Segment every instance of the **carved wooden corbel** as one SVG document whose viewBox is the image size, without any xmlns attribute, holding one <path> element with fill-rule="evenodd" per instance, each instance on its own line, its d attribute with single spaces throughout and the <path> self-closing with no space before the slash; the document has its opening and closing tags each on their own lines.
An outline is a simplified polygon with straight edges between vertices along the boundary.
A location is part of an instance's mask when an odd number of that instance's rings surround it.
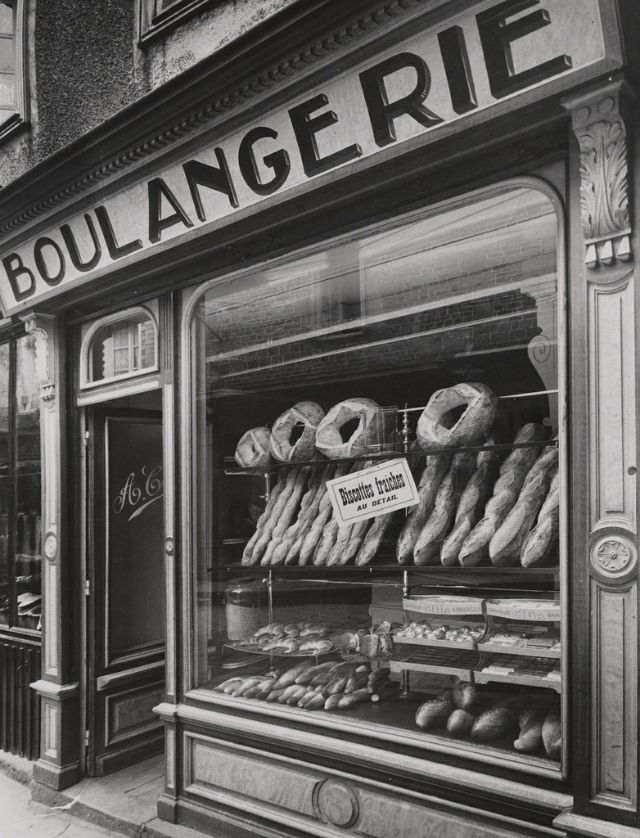
<svg viewBox="0 0 640 838">
<path fill-rule="evenodd" d="M 26 333 L 35 336 L 36 364 L 36 371 L 40 386 L 40 395 L 43 402 L 54 402 L 56 394 L 54 376 L 52 372 L 53 365 L 52 328 L 54 319 L 53 315 L 45 315 L 32 312 L 21 317 Z"/>
<path fill-rule="evenodd" d="M 580 185 L 582 230 L 585 242 L 585 263 L 589 270 L 629 261 L 632 257 L 630 237 L 631 225 L 628 190 L 629 170 L 627 136 L 624 113 L 627 102 L 634 94 L 625 82 L 617 81 L 586 95 L 565 100 L 563 104 L 571 113 L 573 131 L 578 141 L 580 150 Z"/>
</svg>

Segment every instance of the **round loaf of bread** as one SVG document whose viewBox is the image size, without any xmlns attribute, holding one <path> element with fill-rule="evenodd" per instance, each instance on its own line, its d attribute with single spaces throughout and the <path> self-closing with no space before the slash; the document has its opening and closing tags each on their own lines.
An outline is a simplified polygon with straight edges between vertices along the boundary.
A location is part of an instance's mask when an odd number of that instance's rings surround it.
<svg viewBox="0 0 640 838">
<path fill-rule="evenodd" d="M 425 409 L 418 420 L 417 431 L 417 438 L 420 445 L 424 450 L 436 449 L 467 445 L 477 440 L 487 433 L 495 418 L 497 406 L 497 398 L 489 387 L 481 383 L 471 383 L 463 382 L 454 386 L 436 391 L 431 397 Z M 450 428 L 447 419 L 447 413 L 463 405 L 467 405 L 462 414 Z"/>
<path fill-rule="evenodd" d="M 356 457 L 370 450 L 374 444 L 384 444 L 384 414 L 382 409 L 375 401 L 365 398 L 351 398 L 333 406 L 319 424 L 316 431 L 316 448 L 330 459 Z M 340 431 L 346 424 L 357 420 L 357 425 L 345 441 Z"/>
<path fill-rule="evenodd" d="M 266 427 L 258 427 L 249 430 L 242 436 L 237 445 L 234 458 L 239 467 L 254 468 L 266 465 L 270 462 L 270 457 L 269 444 L 271 435 L 271 431 Z"/>
<path fill-rule="evenodd" d="M 299 462 L 311 459 L 315 448 L 316 429 L 325 414 L 321 406 L 313 401 L 300 401 L 292 407 L 279 416 L 272 427 L 270 439 L 270 451 L 274 458 L 281 462 Z"/>
</svg>

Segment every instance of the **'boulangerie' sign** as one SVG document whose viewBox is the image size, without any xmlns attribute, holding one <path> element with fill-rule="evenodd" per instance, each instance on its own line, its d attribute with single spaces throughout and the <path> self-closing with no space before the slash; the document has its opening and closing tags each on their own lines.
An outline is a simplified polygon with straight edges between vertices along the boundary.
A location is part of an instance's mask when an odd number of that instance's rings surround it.
<svg viewBox="0 0 640 838">
<path fill-rule="evenodd" d="M 419 501 L 418 491 L 406 459 L 397 459 L 377 464 L 369 468 L 327 481 L 327 488 L 336 518 L 339 526 L 345 526 L 403 508 L 416 505 Z"/>
<path fill-rule="evenodd" d="M 604 58 L 605 50 L 598 0 L 480 0 L 470 8 L 444 17 L 356 65 L 233 131 L 207 134 L 197 152 L 163 161 L 155 173 L 126 186 L 102 190 L 100 202 L 73 214 L 0 254 L 0 296 L 7 315 L 82 283 L 129 258 L 135 261 L 151 249 L 205 225 L 221 226 L 231 221 L 234 214 L 272 196 L 304 185 L 312 179 L 429 132 L 436 138 L 441 128 L 471 116 L 489 118 L 493 107 L 529 91 L 531 101 L 543 97 L 549 82 L 574 75 Z"/>
</svg>

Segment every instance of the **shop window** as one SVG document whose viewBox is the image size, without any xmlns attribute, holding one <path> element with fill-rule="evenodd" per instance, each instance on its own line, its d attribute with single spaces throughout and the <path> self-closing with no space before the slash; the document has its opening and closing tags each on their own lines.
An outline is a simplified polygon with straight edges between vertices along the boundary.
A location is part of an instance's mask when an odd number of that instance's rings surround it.
<svg viewBox="0 0 640 838">
<path fill-rule="evenodd" d="M 157 331 L 153 316 L 145 309 L 141 308 L 122 312 L 97 322 L 85 339 L 83 354 L 83 386 L 102 384 L 158 370 L 157 348 Z"/>
<path fill-rule="evenodd" d="M 194 591 L 194 684 L 199 698 L 288 720 L 416 748 L 544 773 L 562 772 L 566 605 L 562 459 L 564 447 L 561 332 L 558 321 L 562 285 L 557 247 L 559 222 L 553 201 L 528 181 L 469 196 L 432 211 L 415 214 L 210 285 L 195 298 L 191 327 L 192 422 L 186 440 L 192 447 L 192 501 L 188 503 Z M 340 525 L 327 488 L 327 479 L 350 479 L 342 507 L 355 509 L 354 524 Z M 388 513 L 403 474 L 411 473 L 418 487 L 419 504 Z"/>
<path fill-rule="evenodd" d="M 26 94 L 26 84 L 25 51 L 23 42 L 25 23 L 25 8 L 23 0 L 0 0 L 0 138 L 25 120 L 27 107 Z"/>
<path fill-rule="evenodd" d="M 41 630 L 41 471 L 39 389 L 36 373 L 35 340 L 31 335 L 16 340 L 0 344 L 0 627 Z"/>
</svg>

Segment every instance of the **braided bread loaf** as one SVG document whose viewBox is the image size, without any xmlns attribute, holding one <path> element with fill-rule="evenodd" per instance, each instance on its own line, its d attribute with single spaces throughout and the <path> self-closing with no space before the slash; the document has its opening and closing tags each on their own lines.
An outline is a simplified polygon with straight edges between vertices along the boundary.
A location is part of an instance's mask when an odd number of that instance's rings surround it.
<svg viewBox="0 0 640 838">
<path fill-rule="evenodd" d="M 552 480 L 549 492 L 540 510 L 536 524 L 527 537 L 522 550 L 520 560 L 523 567 L 530 567 L 544 565 L 552 556 L 557 545 L 559 528 L 559 507 L 560 495 L 559 474 L 557 470 Z"/>
<path fill-rule="evenodd" d="M 464 489 L 460 498 L 456 512 L 454 527 L 442 544 L 440 554 L 441 563 L 446 566 L 455 566 L 458 562 L 458 555 L 464 541 L 480 517 L 492 488 L 497 473 L 498 453 L 494 450 L 488 449 L 479 452 L 476 461 L 476 469 Z M 488 440 L 487 445 L 493 444 L 493 440 Z"/>
<path fill-rule="evenodd" d="M 483 517 L 466 538 L 459 552 L 458 560 L 462 566 L 476 566 L 487 558 L 490 541 L 504 520 L 516 501 L 528 472 L 539 453 L 539 447 L 515 448 L 500 467 L 500 475 L 494 486 L 493 493 L 486 506 Z M 537 423 L 528 423 L 521 428 L 514 440 L 514 444 L 519 444 L 538 441 L 542 442 L 545 436 L 545 429 Z"/>
<path fill-rule="evenodd" d="M 489 553 L 492 564 L 496 566 L 510 566 L 519 563 L 522 546 L 534 523 L 541 506 L 547 494 L 553 473 L 558 464 L 558 450 L 554 447 L 544 451 L 538 458 L 527 475 L 517 501 L 491 540 L 489 547 Z"/>
<path fill-rule="evenodd" d="M 411 563 L 415 544 L 418 536 L 426 523 L 432 511 L 439 488 L 448 471 L 450 463 L 450 455 L 445 453 L 426 456 L 426 465 L 420 480 L 418 488 L 419 502 L 410 512 L 403 526 L 397 541 L 396 549 L 397 561 L 402 565 Z"/>
<path fill-rule="evenodd" d="M 414 547 L 414 564 L 419 565 L 432 564 L 439 554 L 441 545 L 451 527 L 460 495 L 475 467 L 476 457 L 473 453 L 464 451 L 454 455 L 450 468 L 438 491 L 433 509 L 427 521 L 419 534 Z"/>
</svg>

